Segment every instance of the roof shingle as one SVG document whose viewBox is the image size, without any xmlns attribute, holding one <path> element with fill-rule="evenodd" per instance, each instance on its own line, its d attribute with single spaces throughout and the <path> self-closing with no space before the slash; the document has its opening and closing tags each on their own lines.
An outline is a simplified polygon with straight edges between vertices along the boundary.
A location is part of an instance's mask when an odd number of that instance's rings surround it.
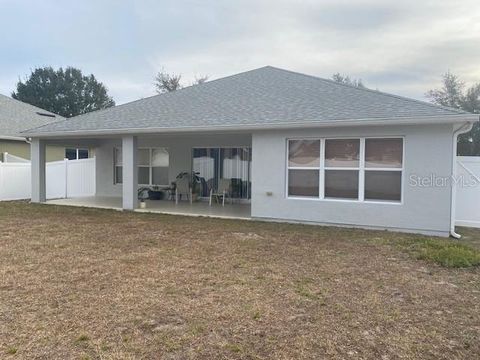
<svg viewBox="0 0 480 360">
<path fill-rule="evenodd" d="M 333 81 L 267 66 L 257 69 L 215 80 L 169 93 L 158 95 L 110 108 L 78 116 L 65 121 L 51 124 L 25 132 L 38 134 L 91 131 L 135 129 L 200 127 L 217 126 L 232 126 L 316 122 L 340 120 L 428 117 L 468 114 L 462 111 L 376 91 L 339 84 Z"/>
<path fill-rule="evenodd" d="M 0 137 L 22 137 L 21 131 L 45 125 L 53 122 L 57 122 L 65 119 L 65 118 L 42 109 L 0 94 Z M 39 114 L 45 114 L 43 116 Z"/>
</svg>

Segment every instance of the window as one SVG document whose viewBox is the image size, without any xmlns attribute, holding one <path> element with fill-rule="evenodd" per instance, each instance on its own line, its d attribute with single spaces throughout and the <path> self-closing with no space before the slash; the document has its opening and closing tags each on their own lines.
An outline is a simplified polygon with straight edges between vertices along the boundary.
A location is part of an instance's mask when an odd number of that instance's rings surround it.
<svg viewBox="0 0 480 360">
<path fill-rule="evenodd" d="M 169 181 L 168 171 L 169 167 L 169 158 L 168 149 L 164 148 L 139 148 L 137 154 L 138 178 L 138 185 L 168 185 Z M 123 180 L 122 175 L 123 166 L 122 159 L 122 148 L 115 148 L 114 159 L 114 182 L 117 184 L 121 184 Z"/>
<path fill-rule="evenodd" d="M 289 167 L 308 167 L 319 168 L 320 164 L 320 140 L 291 140 L 289 143 Z"/>
<path fill-rule="evenodd" d="M 145 185 L 150 185 L 150 149 L 138 149 L 137 152 L 138 179 L 138 184 Z"/>
<path fill-rule="evenodd" d="M 332 198 L 358 199 L 359 191 L 359 170 L 325 170 L 325 198 Z"/>
<path fill-rule="evenodd" d="M 67 148 L 65 150 L 65 158 L 69 160 L 85 159 L 89 157 L 89 150 L 87 149 Z"/>
<path fill-rule="evenodd" d="M 294 170 L 290 169 L 288 177 L 289 185 L 288 190 L 290 195 L 296 196 L 300 196 L 319 197 L 319 170 Z"/>
<path fill-rule="evenodd" d="M 400 202 L 402 198 L 403 148 L 403 138 L 357 138 L 355 139 L 296 139 L 288 140 L 287 179 L 287 196 L 292 197 L 300 197 L 324 199 L 339 199 L 361 201 L 379 201 Z"/>
<path fill-rule="evenodd" d="M 117 184 L 121 184 L 123 181 L 123 166 L 122 153 L 122 149 L 120 148 L 115 148 L 114 151 L 114 183 Z"/>
<path fill-rule="evenodd" d="M 320 140 L 290 140 L 288 143 L 288 196 L 317 197 L 319 196 L 320 162 L 320 149 L 321 145 Z"/>
<path fill-rule="evenodd" d="M 326 198 L 334 198 L 355 199 L 359 199 L 359 183 L 360 161 L 360 139 L 326 139 L 325 144 L 325 190 L 324 194 Z"/>
<path fill-rule="evenodd" d="M 152 184 L 169 184 L 169 154 L 167 148 L 153 148 L 151 154 L 151 158 Z"/>
<path fill-rule="evenodd" d="M 380 200 L 401 201 L 402 174 L 403 162 L 403 139 L 365 139 L 365 191 L 364 198 L 367 200 Z"/>
</svg>

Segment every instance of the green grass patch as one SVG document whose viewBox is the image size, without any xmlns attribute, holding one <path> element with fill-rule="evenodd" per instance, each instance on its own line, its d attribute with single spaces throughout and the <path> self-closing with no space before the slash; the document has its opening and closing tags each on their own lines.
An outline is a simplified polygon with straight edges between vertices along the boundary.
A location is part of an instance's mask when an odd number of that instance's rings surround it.
<svg viewBox="0 0 480 360">
<path fill-rule="evenodd" d="M 225 347 L 227 349 L 234 353 L 239 353 L 243 351 L 242 347 L 238 344 L 234 344 L 228 343 L 230 344 L 226 344 Z"/>
<path fill-rule="evenodd" d="M 90 340 L 89 336 L 85 334 L 81 334 L 76 340 L 77 343 L 80 343 L 85 342 Z"/>
<path fill-rule="evenodd" d="M 416 239 L 402 240 L 399 245 L 404 248 L 418 259 L 430 261 L 438 264 L 444 267 L 455 268 L 466 268 L 480 265 L 480 251 L 461 243 L 461 240 L 445 240 L 424 238 L 426 239 Z"/>
<path fill-rule="evenodd" d="M 300 296 L 306 299 L 313 301 L 321 301 L 323 304 L 323 300 L 319 291 L 316 291 L 312 289 L 314 285 L 314 283 L 313 279 L 309 278 L 304 278 L 296 281 L 295 286 L 295 292 Z"/>
<path fill-rule="evenodd" d="M 260 310 L 259 312 L 258 310 L 254 312 L 252 316 L 252 319 L 255 320 L 260 320 L 261 316 Z"/>
</svg>

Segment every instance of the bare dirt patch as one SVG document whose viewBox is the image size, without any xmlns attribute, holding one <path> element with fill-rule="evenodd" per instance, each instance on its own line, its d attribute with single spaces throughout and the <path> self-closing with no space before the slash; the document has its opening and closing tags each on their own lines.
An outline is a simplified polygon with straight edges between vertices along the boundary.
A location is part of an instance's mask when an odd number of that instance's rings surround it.
<svg viewBox="0 0 480 360">
<path fill-rule="evenodd" d="M 413 235 L 322 227 L 128 213 L 103 210 L 31 205 L 18 203 L 0 203 L 0 358 L 58 359 L 164 359 L 215 358 L 252 359 L 347 358 L 380 359 L 416 358 L 428 359 L 479 358 L 480 352 L 480 272 L 478 267 L 466 269 L 448 269 L 426 261 L 416 259 L 394 244 L 420 237 Z M 479 244 L 480 233 L 469 229 L 467 242 Z"/>
</svg>

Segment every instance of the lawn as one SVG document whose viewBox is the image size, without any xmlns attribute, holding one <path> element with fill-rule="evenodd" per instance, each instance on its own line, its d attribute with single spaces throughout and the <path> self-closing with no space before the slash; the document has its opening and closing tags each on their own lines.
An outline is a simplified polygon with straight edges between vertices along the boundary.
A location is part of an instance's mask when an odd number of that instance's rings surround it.
<svg viewBox="0 0 480 360">
<path fill-rule="evenodd" d="M 389 359 L 408 358 L 431 359 L 478 358 L 480 354 L 480 267 L 450 268 L 433 256 L 421 256 L 425 248 L 439 250 L 432 241 L 440 241 L 450 247 L 454 242 L 414 235 L 324 227 L 117 212 L 113 211 L 14 203 L 0 203 L 0 358 L 13 359 L 191 359 L 312 359 L 316 358 Z M 480 231 L 463 230 L 467 235 L 464 242 L 480 249 Z M 465 251 L 473 251 L 473 261 L 477 253 L 468 248 L 454 251 L 457 257 Z"/>
</svg>

